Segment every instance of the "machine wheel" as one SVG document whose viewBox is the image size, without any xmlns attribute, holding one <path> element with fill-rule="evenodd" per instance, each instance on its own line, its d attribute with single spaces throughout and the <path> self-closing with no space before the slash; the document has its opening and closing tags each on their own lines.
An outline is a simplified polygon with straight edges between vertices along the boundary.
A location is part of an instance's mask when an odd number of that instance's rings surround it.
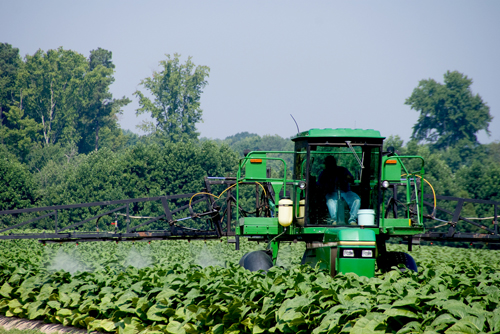
<svg viewBox="0 0 500 334">
<path fill-rule="evenodd" d="M 255 251 L 247 253 L 239 260 L 239 265 L 244 267 L 244 268 L 253 272 L 254 271 L 262 270 L 267 272 L 273 265 L 271 256 L 268 251 L 260 250 L 259 251 Z"/>
<path fill-rule="evenodd" d="M 402 252 L 388 252 L 381 255 L 377 259 L 377 265 L 379 269 L 383 272 L 387 272 L 391 270 L 393 266 L 399 267 L 397 266 L 402 263 L 406 268 L 399 268 L 403 272 L 408 269 L 418 273 L 418 268 L 412 256 L 406 253 Z"/>
</svg>

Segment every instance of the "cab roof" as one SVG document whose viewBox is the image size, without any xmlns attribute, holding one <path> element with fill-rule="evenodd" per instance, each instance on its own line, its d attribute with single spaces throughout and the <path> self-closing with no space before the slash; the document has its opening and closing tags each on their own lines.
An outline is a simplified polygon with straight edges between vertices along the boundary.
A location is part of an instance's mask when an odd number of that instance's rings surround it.
<svg viewBox="0 0 500 334">
<path fill-rule="evenodd" d="M 386 138 L 381 136 L 379 131 L 371 129 L 361 129 L 341 128 L 333 129 L 329 128 L 321 129 L 314 128 L 307 131 L 301 132 L 292 138 L 293 141 L 309 138 L 363 138 L 382 139 Z"/>
</svg>

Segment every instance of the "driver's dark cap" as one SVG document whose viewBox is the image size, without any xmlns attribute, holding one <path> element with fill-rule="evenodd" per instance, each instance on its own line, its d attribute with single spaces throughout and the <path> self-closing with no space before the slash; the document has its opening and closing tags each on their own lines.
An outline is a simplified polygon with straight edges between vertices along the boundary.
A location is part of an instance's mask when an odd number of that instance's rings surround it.
<svg viewBox="0 0 500 334">
<path fill-rule="evenodd" d="M 325 164 L 328 165 L 336 165 L 336 160 L 334 156 L 327 156 L 325 159 Z"/>
</svg>

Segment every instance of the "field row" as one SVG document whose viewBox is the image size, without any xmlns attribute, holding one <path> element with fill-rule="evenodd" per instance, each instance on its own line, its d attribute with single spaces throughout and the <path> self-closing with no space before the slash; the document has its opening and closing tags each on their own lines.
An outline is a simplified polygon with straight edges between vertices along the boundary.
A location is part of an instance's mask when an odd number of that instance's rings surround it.
<svg viewBox="0 0 500 334">
<path fill-rule="evenodd" d="M 420 273 L 393 271 L 370 279 L 350 274 L 331 277 L 325 272 L 299 264 L 303 248 L 301 244 L 283 245 L 279 266 L 272 268 L 267 275 L 247 271 L 237 265 L 239 258 L 247 251 L 266 246 L 242 242 L 242 251 L 235 251 L 232 246 L 220 241 L 202 242 L 102 243 L 43 246 L 33 241 L 0 242 L 0 250 L 3 255 L 0 261 L 0 314 L 31 319 L 37 319 L 94 330 L 121 333 L 156 332 L 177 333 L 338 333 L 342 332 L 359 333 L 475 333 L 500 331 L 500 271 L 498 259 L 500 252 L 489 250 L 457 249 L 445 247 L 419 247 L 412 253 L 420 269 Z"/>
</svg>

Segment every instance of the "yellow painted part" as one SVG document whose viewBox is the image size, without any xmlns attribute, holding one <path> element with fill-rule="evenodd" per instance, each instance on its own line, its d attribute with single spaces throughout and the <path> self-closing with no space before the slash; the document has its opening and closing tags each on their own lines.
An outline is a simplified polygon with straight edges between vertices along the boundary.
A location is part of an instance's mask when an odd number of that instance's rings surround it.
<svg viewBox="0 0 500 334">
<path fill-rule="evenodd" d="M 374 246 L 377 244 L 373 241 L 339 241 L 339 245 L 354 246 Z"/>
</svg>

